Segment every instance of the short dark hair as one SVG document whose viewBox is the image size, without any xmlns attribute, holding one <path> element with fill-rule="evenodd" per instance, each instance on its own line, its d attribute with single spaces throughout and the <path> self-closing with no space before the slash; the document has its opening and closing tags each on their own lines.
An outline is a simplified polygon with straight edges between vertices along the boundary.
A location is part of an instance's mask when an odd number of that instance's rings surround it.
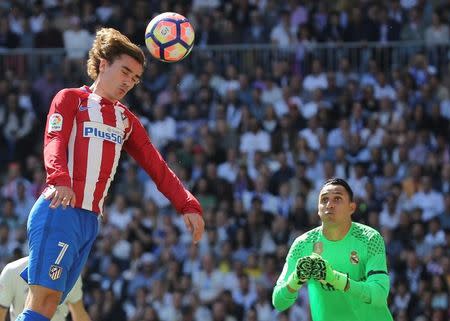
<svg viewBox="0 0 450 321">
<path fill-rule="evenodd" d="M 353 192 L 350 186 L 347 182 L 347 181 L 341 178 L 330 178 L 323 184 L 322 188 L 326 186 L 327 185 L 339 185 L 343 187 L 347 192 L 349 196 L 350 201 L 353 202 Z"/>
</svg>

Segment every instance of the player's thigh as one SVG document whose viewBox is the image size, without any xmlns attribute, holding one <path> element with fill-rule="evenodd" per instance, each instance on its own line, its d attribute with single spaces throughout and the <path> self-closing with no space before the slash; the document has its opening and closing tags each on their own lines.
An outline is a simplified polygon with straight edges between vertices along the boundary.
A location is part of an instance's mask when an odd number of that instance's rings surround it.
<svg viewBox="0 0 450 321">
<path fill-rule="evenodd" d="M 29 258 L 28 275 L 28 284 L 39 285 L 58 291 L 65 292 L 67 288 L 67 283 L 69 279 L 69 271 L 73 270 L 73 266 L 78 264 L 79 255 L 83 247 L 94 239 L 98 230 L 98 223 L 96 217 L 90 212 L 69 207 L 65 209 L 61 207 L 54 209 L 49 208 L 50 202 L 41 198 L 37 201 L 30 214 L 28 222 L 28 233 L 30 253 Z"/>
<path fill-rule="evenodd" d="M 95 240 L 95 238 L 94 238 L 89 242 L 82 248 L 80 250 L 79 254 L 77 258 L 77 264 L 73 264 L 71 269 L 68 274 L 68 277 L 66 285 L 66 289 L 63 294 L 62 299 L 63 302 L 67 296 L 74 286 L 84 267 L 86 263 L 93 245 Z"/>
</svg>

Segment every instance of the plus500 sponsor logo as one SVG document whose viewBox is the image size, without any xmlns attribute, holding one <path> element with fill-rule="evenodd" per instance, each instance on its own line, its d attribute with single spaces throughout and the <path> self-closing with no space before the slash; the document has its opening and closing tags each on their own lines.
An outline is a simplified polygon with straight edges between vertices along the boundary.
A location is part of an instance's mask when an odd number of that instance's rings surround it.
<svg viewBox="0 0 450 321">
<path fill-rule="evenodd" d="M 112 142 L 112 143 L 121 144 L 123 143 L 123 133 L 119 130 L 111 126 L 106 125 L 97 123 L 89 122 L 85 122 L 83 128 L 83 137 L 94 138 L 98 138 Z"/>
</svg>

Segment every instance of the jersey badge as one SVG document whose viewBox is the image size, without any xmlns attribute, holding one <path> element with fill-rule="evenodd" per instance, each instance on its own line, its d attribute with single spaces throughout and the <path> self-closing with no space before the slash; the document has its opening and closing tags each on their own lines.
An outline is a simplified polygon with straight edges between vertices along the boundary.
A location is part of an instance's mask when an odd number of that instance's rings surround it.
<svg viewBox="0 0 450 321">
<path fill-rule="evenodd" d="M 85 111 L 89 109 L 91 107 L 87 106 L 81 106 L 80 104 L 79 109 L 81 111 Z"/>
<path fill-rule="evenodd" d="M 355 265 L 359 263 L 359 257 L 357 252 L 356 251 L 352 251 L 350 257 L 350 262 Z"/>
<path fill-rule="evenodd" d="M 129 126 L 129 120 L 125 113 L 123 112 L 122 111 L 121 116 L 124 128 L 127 129 Z"/>
<path fill-rule="evenodd" d="M 52 280 L 56 280 L 60 278 L 62 273 L 62 267 L 55 265 L 50 266 L 49 275 Z"/>
<path fill-rule="evenodd" d="M 79 110 L 81 111 L 85 111 L 92 107 L 88 105 L 88 99 L 83 99 L 79 98 Z"/>
<path fill-rule="evenodd" d="M 55 114 L 50 115 L 49 119 L 48 132 L 60 131 L 62 130 L 63 122 L 63 117 L 62 115 L 58 113 L 53 113 Z"/>
<path fill-rule="evenodd" d="M 314 242 L 313 248 L 313 252 L 317 254 L 321 255 L 323 251 L 323 243 L 321 242 L 316 242 L 315 244 Z"/>
</svg>

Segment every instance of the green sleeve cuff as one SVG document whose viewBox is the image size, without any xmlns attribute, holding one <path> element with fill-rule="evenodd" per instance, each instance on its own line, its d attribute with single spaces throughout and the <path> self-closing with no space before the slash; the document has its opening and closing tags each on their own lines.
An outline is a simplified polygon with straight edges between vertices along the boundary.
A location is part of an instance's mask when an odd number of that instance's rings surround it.
<svg viewBox="0 0 450 321">
<path fill-rule="evenodd" d="M 347 274 L 342 273 L 335 270 L 333 270 L 333 275 L 334 279 L 333 279 L 331 284 L 333 285 L 335 289 L 342 291 L 344 291 L 346 287 L 348 282 L 349 282 L 349 278 Z"/>
<path fill-rule="evenodd" d="M 288 300 L 296 299 L 298 295 L 298 291 L 294 292 L 290 292 L 288 289 L 287 285 L 280 288 L 280 295 L 284 298 Z"/>
<path fill-rule="evenodd" d="M 304 283 L 305 282 L 300 281 L 296 276 L 294 271 L 289 277 L 287 281 L 287 285 L 292 289 L 298 291 L 300 288 Z"/>
</svg>

